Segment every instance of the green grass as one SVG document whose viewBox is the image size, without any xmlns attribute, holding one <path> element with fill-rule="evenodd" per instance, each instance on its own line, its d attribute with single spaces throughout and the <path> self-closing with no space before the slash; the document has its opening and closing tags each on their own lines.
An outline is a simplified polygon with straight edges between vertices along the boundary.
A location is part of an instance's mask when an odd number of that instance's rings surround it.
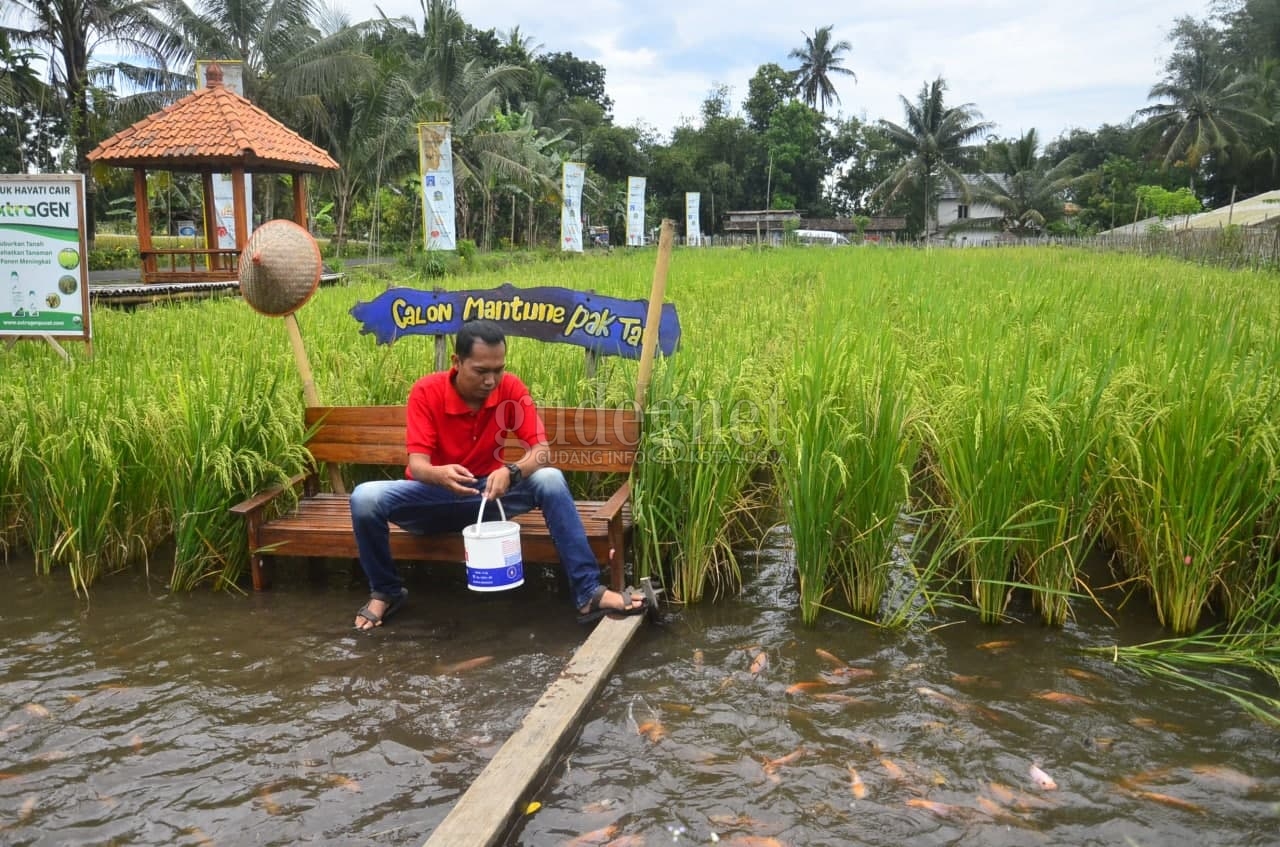
<svg viewBox="0 0 1280 847">
<path fill-rule="evenodd" d="M 1027 591 L 1044 621 L 1059 625 L 1094 591 L 1080 567 L 1105 542 L 1120 577 L 1146 587 L 1157 615 L 1174 633 L 1194 632 L 1206 611 L 1232 621 L 1277 588 L 1269 579 L 1280 521 L 1276 374 L 1280 372 L 1280 289 L 1273 275 L 1205 269 L 1165 260 L 1060 249 L 927 251 L 866 249 L 680 250 L 672 258 L 667 296 L 678 308 L 683 331 L 680 351 L 656 367 L 641 460 L 633 475 L 638 571 L 660 574 L 680 600 L 690 603 L 736 590 L 742 578 L 737 552 L 756 543 L 764 505 L 779 508 L 792 529 L 805 620 L 835 606 L 894 626 L 945 601 L 971 603 L 984 621 L 1004 620 L 1010 597 Z M 0 546 L 30 549 L 42 571 L 65 574 L 77 591 L 88 590 L 99 574 L 149 560 L 168 541 L 177 551 L 167 580 L 175 589 L 240 584 L 243 540 L 225 509 L 267 482 L 303 468 L 301 389 L 283 326 L 232 299 L 123 312 L 94 308 L 93 357 L 73 344 L 68 365 L 37 341 L 0 346 L 0 423 L 10 435 L 0 447 Z M 644 300 L 652 278 L 654 251 L 618 251 L 436 280 L 403 266 L 349 271 L 351 285 L 324 288 L 298 314 L 322 403 L 403 403 L 413 380 L 432 367 L 432 340 L 414 336 L 384 347 L 361 335 L 348 310 L 394 284 L 455 288 L 555 285 Z M 513 338 L 508 361 L 544 404 L 627 405 L 634 395 L 636 362 L 607 358 L 591 380 L 578 347 Z M 901 509 L 925 520 L 916 535 L 929 541 L 906 562 L 894 544 Z"/>
</svg>

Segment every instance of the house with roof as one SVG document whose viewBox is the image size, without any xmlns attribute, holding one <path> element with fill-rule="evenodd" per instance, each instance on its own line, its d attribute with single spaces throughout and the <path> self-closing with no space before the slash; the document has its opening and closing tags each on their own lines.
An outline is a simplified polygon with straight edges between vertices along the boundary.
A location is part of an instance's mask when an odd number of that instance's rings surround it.
<svg viewBox="0 0 1280 847">
<path fill-rule="evenodd" d="M 978 200 L 975 196 L 982 180 L 982 175 L 966 173 L 963 177 L 971 195 L 967 199 L 958 188 L 948 183 L 944 185 L 935 208 L 935 213 L 927 237 L 931 241 L 942 241 L 959 245 L 978 245 L 1006 241 L 1009 237 L 998 227 L 964 229 L 963 225 L 968 221 L 1002 217 L 1004 213 L 998 207 Z M 1003 174 L 987 175 L 998 182 L 1003 182 Z"/>
</svg>

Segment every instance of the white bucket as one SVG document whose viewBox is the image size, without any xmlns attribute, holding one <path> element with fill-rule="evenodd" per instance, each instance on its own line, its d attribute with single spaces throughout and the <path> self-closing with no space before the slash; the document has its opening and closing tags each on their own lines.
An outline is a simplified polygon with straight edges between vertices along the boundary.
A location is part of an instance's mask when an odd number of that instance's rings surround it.
<svg viewBox="0 0 1280 847">
<path fill-rule="evenodd" d="M 466 560 L 466 571 L 468 586 L 473 591 L 500 591 L 518 587 L 523 584 L 523 567 L 518 524 L 507 520 L 500 500 L 496 500 L 502 520 L 494 522 L 483 522 L 483 514 L 487 500 L 482 497 L 477 523 L 467 526 L 462 530 Z"/>
</svg>

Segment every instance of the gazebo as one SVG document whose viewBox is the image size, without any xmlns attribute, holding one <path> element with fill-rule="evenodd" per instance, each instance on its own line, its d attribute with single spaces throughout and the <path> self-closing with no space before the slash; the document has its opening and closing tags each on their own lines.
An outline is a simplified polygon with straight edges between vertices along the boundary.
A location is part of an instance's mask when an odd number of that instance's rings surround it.
<svg viewBox="0 0 1280 847">
<path fill-rule="evenodd" d="M 249 223 L 245 218 L 245 174 L 250 173 L 282 173 L 292 175 L 295 221 L 307 227 L 305 174 L 337 169 L 339 165 L 322 149 L 307 141 L 246 99 L 224 86 L 221 67 L 211 62 L 206 73 L 207 86 L 184 97 L 102 142 L 87 156 L 92 163 L 133 168 L 142 283 L 201 283 L 237 280 L 239 257 L 249 239 Z M 158 250 L 152 242 L 146 182 L 147 170 L 200 173 L 202 177 L 202 215 L 206 237 L 214 246 Z M 211 234 L 217 231 L 213 178 L 217 173 L 230 173 L 233 188 L 236 244 L 234 249 L 219 248 Z"/>
</svg>

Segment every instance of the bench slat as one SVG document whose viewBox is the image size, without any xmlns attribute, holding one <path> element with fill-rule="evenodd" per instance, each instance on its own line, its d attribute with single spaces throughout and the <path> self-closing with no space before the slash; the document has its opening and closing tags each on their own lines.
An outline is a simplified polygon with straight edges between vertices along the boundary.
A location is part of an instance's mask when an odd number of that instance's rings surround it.
<svg viewBox="0 0 1280 847">
<path fill-rule="evenodd" d="M 347 498 L 341 495 L 323 494 L 299 501 L 299 507 L 268 522 L 261 527 L 258 542 L 262 548 L 269 548 L 273 555 L 295 556 L 356 557 L 356 551 Z M 392 557 L 409 560 L 462 562 L 465 558 L 463 541 L 460 532 L 422 536 L 409 533 L 393 525 L 391 535 Z M 547 531 L 540 509 L 511 518 L 521 527 L 521 544 L 525 561 L 552 564 L 559 563 L 559 557 Z M 602 501 L 579 501 L 577 505 L 589 542 L 598 562 L 607 563 L 609 559 L 608 522 L 592 517 L 601 505 Z M 632 524 L 630 511 L 627 507 L 623 512 L 623 526 L 629 529 Z"/>
</svg>

